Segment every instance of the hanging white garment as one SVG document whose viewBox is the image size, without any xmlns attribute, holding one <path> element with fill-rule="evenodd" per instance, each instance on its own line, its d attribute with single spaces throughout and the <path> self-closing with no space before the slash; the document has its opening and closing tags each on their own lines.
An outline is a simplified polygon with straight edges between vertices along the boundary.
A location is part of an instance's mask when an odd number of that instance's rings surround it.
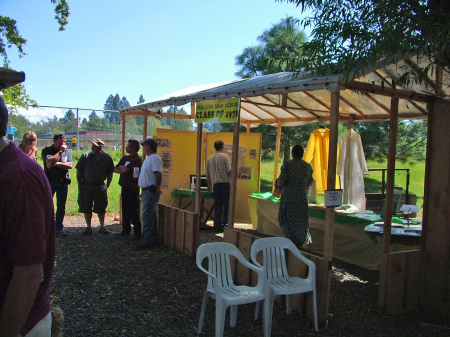
<svg viewBox="0 0 450 337">
<path fill-rule="evenodd" d="M 341 178 L 341 186 L 343 189 L 343 204 L 353 204 L 361 211 L 365 211 L 366 207 L 365 192 L 363 174 L 368 172 L 367 166 L 364 153 L 360 135 L 350 129 L 341 137 L 340 144 L 340 151 L 338 163 L 337 172 Z"/>
</svg>

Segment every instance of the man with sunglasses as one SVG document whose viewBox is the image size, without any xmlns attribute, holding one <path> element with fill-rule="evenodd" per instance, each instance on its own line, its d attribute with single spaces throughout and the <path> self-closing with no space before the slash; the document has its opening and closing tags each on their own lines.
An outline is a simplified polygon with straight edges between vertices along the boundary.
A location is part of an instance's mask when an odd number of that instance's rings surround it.
<svg viewBox="0 0 450 337">
<path fill-rule="evenodd" d="M 68 192 L 68 186 L 71 182 L 69 175 L 69 170 L 73 168 L 72 156 L 66 145 L 66 139 L 64 134 L 60 133 L 54 135 L 53 140 L 53 145 L 46 147 L 42 150 L 42 157 L 44 164 L 44 170 L 50 183 L 53 196 L 56 194 L 56 204 L 57 208 L 56 213 L 56 237 L 64 237 L 67 235 L 64 231 L 64 227 L 63 223 Z"/>
</svg>

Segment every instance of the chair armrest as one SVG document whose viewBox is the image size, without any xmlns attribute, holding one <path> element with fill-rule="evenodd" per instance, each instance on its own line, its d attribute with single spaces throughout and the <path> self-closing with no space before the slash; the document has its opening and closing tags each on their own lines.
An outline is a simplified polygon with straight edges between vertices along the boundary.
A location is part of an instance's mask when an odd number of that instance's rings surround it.
<svg viewBox="0 0 450 337">
<path fill-rule="evenodd" d="M 300 251 L 296 250 L 290 250 L 293 254 L 293 255 L 306 264 L 309 268 L 309 273 L 311 273 L 313 271 L 315 275 L 316 267 L 316 266 L 314 262 L 302 255 Z"/>
<path fill-rule="evenodd" d="M 264 268 L 261 266 L 257 266 L 254 264 L 250 262 L 244 257 L 240 251 L 238 252 L 240 253 L 234 255 L 238 260 L 240 262 L 245 266 L 254 271 L 258 274 L 258 286 L 264 282 Z"/>
</svg>

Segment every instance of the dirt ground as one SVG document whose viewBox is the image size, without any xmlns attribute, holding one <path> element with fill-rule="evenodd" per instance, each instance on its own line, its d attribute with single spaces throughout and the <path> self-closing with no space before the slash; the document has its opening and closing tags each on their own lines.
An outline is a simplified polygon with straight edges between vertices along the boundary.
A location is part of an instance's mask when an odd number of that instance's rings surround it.
<svg viewBox="0 0 450 337">
<path fill-rule="evenodd" d="M 57 238 L 57 256 L 51 294 L 54 301 L 64 312 L 64 326 L 62 331 L 65 336 L 196 336 L 197 327 L 203 294 L 206 287 L 206 275 L 198 269 L 193 259 L 162 245 L 150 250 L 136 252 L 133 241 L 114 235 L 122 230 L 118 222 L 113 220 L 118 214 L 107 214 L 106 223 L 111 233 L 107 235 L 97 234 L 98 220 L 93 218 L 94 232 L 93 236 L 82 236 L 85 221 L 82 216 L 66 217 L 65 224 L 68 234 L 67 238 Z M 311 322 L 295 313 L 288 316 L 280 305 L 275 304 L 272 336 L 450 336 L 450 323 L 424 314 L 419 311 L 393 316 L 383 314 L 377 306 L 378 283 L 379 273 L 370 271 L 336 260 L 333 265 L 331 298 L 328 323 L 315 333 Z M 230 328 L 227 314 L 224 336 L 262 336 L 262 320 L 253 320 L 254 305 L 239 306 L 236 328 Z M 202 336 L 214 336 L 214 302 L 209 300 Z M 200 243 L 222 240 L 222 235 L 209 231 L 200 231 Z"/>
</svg>

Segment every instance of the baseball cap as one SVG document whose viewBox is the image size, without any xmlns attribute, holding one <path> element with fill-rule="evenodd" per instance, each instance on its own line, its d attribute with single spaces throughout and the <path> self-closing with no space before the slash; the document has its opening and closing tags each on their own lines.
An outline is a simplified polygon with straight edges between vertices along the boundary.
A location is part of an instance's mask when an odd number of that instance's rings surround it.
<svg viewBox="0 0 450 337">
<path fill-rule="evenodd" d="M 157 146 L 157 142 L 153 139 L 150 138 L 140 143 L 143 147 L 146 143 L 147 144 L 151 146 Z"/>
<path fill-rule="evenodd" d="M 97 146 L 104 146 L 105 143 L 99 138 L 95 138 L 97 139 L 94 139 L 91 143 Z"/>
</svg>

